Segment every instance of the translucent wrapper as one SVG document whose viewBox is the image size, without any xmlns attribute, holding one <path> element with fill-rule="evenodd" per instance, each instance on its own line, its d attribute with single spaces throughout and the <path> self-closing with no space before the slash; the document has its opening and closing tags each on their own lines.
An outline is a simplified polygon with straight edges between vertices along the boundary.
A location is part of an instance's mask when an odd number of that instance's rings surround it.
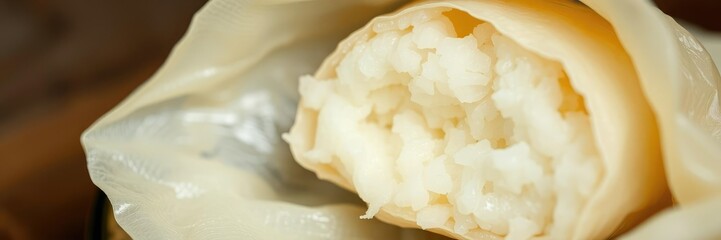
<svg viewBox="0 0 721 240">
<path fill-rule="evenodd" d="M 118 223 L 135 239 L 234 239 L 251 237 L 261 239 L 394 239 L 406 237 L 428 238 L 422 232 L 406 230 L 374 220 L 360 220 L 367 207 L 353 194 L 318 179 L 295 163 L 280 135 L 291 127 L 298 102 L 298 77 L 315 71 L 342 39 L 374 17 L 398 8 L 403 2 L 377 0 L 373 1 L 294 0 L 249 1 L 213 0 L 196 15 L 190 28 L 164 65 L 151 79 L 84 133 L 81 140 L 86 150 L 90 177 L 110 198 Z M 544 23 L 565 24 L 588 30 L 575 33 L 557 32 L 580 45 L 599 36 L 621 47 L 611 52 L 627 56 L 633 88 L 616 88 L 638 94 L 625 94 L 626 98 L 602 98 L 612 87 L 588 80 L 578 91 L 597 97 L 588 103 L 607 101 L 614 103 L 595 108 L 611 122 L 617 118 L 636 118 L 626 127 L 640 129 L 648 135 L 630 136 L 606 123 L 593 126 L 600 135 L 620 135 L 634 147 L 643 142 L 640 148 L 626 149 L 623 143 L 599 144 L 622 156 L 605 161 L 607 183 L 578 222 L 576 237 L 604 237 L 616 231 L 623 220 L 634 224 L 634 212 L 651 208 L 661 198 L 667 181 L 678 206 L 659 215 L 629 234 L 629 238 L 671 238 L 675 236 L 719 237 L 721 227 L 709 218 L 721 212 L 721 111 L 719 105 L 719 74 L 709 55 L 691 34 L 646 1 L 637 0 L 583 1 L 590 9 L 570 3 L 523 1 L 450 1 L 442 3 L 416 3 L 415 7 L 447 7 L 458 8 L 492 23 L 526 48 L 547 57 L 554 57 L 564 46 L 552 43 L 555 36 L 539 36 L 531 26 L 554 27 Z M 398 218 L 378 216 L 383 220 L 405 227 L 417 227 Z M 566 52 L 567 64 L 584 64 L 571 60 L 592 57 Z M 584 70 L 601 74 L 629 74 L 589 68 Z M 610 32 L 598 31 L 595 24 L 605 25 Z M 655 147 L 662 157 L 650 157 Z M 621 107 L 626 105 L 640 111 L 635 113 Z M 590 49 L 602 55 L 609 55 L 602 49 Z M 646 156 L 634 161 L 633 155 Z"/>
<path fill-rule="evenodd" d="M 293 162 L 286 144 L 280 140 L 280 134 L 288 129 L 292 122 L 297 100 L 297 76 L 313 71 L 340 39 L 372 17 L 397 7 L 390 2 L 374 1 L 233 1 L 217 0 L 208 4 L 195 17 L 187 34 L 175 48 L 164 66 L 147 82 L 116 108 L 92 126 L 83 136 L 91 178 L 109 197 L 119 224 L 135 239 L 344 239 L 348 238 L 371 239 L 421 236 L 378 221 L 361 221 L 358 217 L 364 210 L 356 197 L 328 183 L 322 182 Z"/>
</svg>

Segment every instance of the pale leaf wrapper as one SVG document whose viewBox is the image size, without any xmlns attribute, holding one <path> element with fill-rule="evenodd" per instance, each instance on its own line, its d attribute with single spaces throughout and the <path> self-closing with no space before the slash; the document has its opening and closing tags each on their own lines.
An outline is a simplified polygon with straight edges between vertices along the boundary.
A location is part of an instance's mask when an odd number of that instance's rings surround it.
<svg viewBox="0 0 721 240">
<path fill-rule="evenodd" d="M 136 239 L 233 239 L 245 237 L 264 239 L 335 239 L 353 236 L 362 239 L 397 238 L 407 235 L 404 231 L 374 221 L 358 220 L 363 210 L 353 198 L 329 186 L 317 188 L 318 181 L 295 168 L 279 135 L 290 126 L 295 105 L 297 76 L 313 71 L 340 39 L 373 17 L 399 6 L 395 1 L 248 1 L 214 0 L 196 15 L 188 32 L 161 69 L 143 86 L 84 133 L 82 140 L 88 156 L 88 167 L 92 179 L 109 197 L 120 225 Z M 562 61 L 573 79 L 575 88 L 589 99 L 588 104 L 594 115 L 608 117 L 592 122 L 604 159 L 604 183 L 597 191 L 580 218 L 574 237 L 603 236 L 613 233 L 628 213 L 650 207 L 663 192 L 665 184 L 658 154 L 662 150 L 666 174 L 674 196 L 681 207 L 654 219 L 628 237 L 664 236 L 674 222 L 694 220 L 707 223 L 696 228 L 698 236 L 719 237 L 718 226 L 709 217 L 720 213 L 718 199 L 721 188 L 721 114 L 719 110 L 719 75 L 709 56 L 690 34 L 645 0 L 583 1 L 604 18 L 583 7 L 558 8 L 555 16 L 539 10 L 562 6 L 528 1 L 458 1 L 419 4 L 410 8 L 428 8 L 443 5 L 461 9 L 492 24 L 525 47 L 545 57 Z M 610 41 L 612 50 L 587 49 L 601 57 L 590 59 L 565 50 L 564 42 L 583 49 L 596 41 Z M 552 26 L 543 26 L 563 41 L 546 41 L 529 27 L 550 22 L 578 28 L 580 32 L 565 32 Z M 609 77 L 624 76 L 639 83 L 597 83 L 582 76 L 589 72 Z M 416 226 L 400 213 L 382 212 L 377 217 L 403 226 Z M 581 67 L 590 64 L 603 64 L 612 59 L 630 62 L 633 66 L 612 64 L 618 71 Z M 326 177 L 343 186 L 343 180 L 327 173 Z M 625 139 L 630 145 L 624 145 L 607 139 Z M 662 140 L 659 148 L 655 139 L 659 132 Z M 604 93 L 620 97 L 603 99 Z M 638 132 L 629 134 L 628 127 Z"/>
</svg>

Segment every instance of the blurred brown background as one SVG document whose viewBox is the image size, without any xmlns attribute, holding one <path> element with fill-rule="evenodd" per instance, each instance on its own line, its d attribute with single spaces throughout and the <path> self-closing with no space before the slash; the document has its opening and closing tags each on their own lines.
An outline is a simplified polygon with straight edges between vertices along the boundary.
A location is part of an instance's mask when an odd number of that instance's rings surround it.
<svg viewBox="0 0 721 240">
<path fill-rule="evenodd" d="M 205 0 L 144 0 L 110 1 L 73 0 L 59 1 L 37 0 L 0 0 L 0 239 L 84 239 L 86 222 L 97 192 L 87 174 L 83 152 L 78 137 L 91 123 L 115 105 L 156 70 L 187 28 L 193 13 L 201 7 Z M 658 5 L 667 13 L 702 25 L 710 29 L 721 30 L 721 0 L 657 0 Z"/>
<path fill-rule="evenodd" d="M 24 1 L 0 0 L 0 239 L 83 239 L 85 223 L 97 191 L 90 181 L 85 165 L 85 158 L 79 142 L 79 134 L 101 115 L 110 109 L 156 70 L 186 29 L 194 12 L 204 4 L 205 0 L 133 0 L 117 1 L 67 0 L 63 1 L 33 0 Z"/>
</svg>

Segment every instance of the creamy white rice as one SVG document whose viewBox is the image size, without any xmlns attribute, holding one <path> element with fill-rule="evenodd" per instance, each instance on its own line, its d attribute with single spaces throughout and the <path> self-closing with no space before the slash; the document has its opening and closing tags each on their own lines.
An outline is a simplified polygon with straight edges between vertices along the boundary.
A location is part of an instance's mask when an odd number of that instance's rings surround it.
<svg viewBox="0 0 721 240">
<path fill-rule="evenodd" d="M 337 65 L 335 79 L 319 79 L 309 76 L 300 79 L 300 91 L 303 107 L 317 112 L 317 128 L 312 149 L 302 155 L 306 160 L 316 164 L 326 164 L 350 181 L 359 195 L 369 206 L 364 218 L 373 217 L 380 209 L 390 206 L 404 208 L 415 214 L 416 223 L 423 229 L 446 227 L 461 235 L 486 236 L 490 233 L 512 239 L 526 239 L 536 235 L 558 239 L 570 238 L 572 223 L 602 175 L 602 169 L 582 97 L 575 93 L 561 65 L 526 50 L 496 30 L 488 22 L 462 23 L 461 12 L 444 10 L 435 12 L 425 11 L 409 14 L 392 26 L 375 26 L 377 33 L 357 42 Z"/>
</svg>

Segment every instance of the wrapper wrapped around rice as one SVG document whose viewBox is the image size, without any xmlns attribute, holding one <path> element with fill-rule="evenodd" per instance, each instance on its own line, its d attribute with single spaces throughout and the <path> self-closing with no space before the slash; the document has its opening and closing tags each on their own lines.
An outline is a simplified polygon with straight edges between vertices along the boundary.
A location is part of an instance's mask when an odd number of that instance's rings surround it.
<svg viewBox="0 0 721 240">
<path fill-rule="evenodd" d="M 435 237 L 419 229 L 463 239 L 601 239 L 621 235 L 633 239 L 721 238 L 719 223 L 708 220 L 721 212 L 721 108 L 719 104 L 719 74 L 710 57 L 694 37 L 647 1 L 641 0 L 500 0 L 414 1 L 370 0 L 360 1 L 310 0 L 213 0 L 196 15 L 188 32 L 157 74 L 121 104 L 93 125 L 82 137 L 92 181 L 108 195 L 119 223 L 134 239 L 428 239 Z M 642 221 L 673 203 L 677 205 L 638 226 Z"/>
<path fill-rule="evenodd" d="M 581 3 L 569 1 L 427 1 L 412 4 L 394 13 L 377 18 L 339 44 L 338 49 L 326 59 L 315 75 L 300 78 L 301 99 L 295 124 L 286 138 L 297 161 L 320 177 L 357 192 L 369 207 L 363 218 L 376 217 L 399 226 L 418 227 L 454 237 L 478 239 L 509 238 L 588 239 L 605 238 L 622 229 L 620 225 L 633 226 L 648 212 L 668 204 L 657 121 L 642 88 L 638 72 L 611 25 L 600 15 Z"/>
</svg>

